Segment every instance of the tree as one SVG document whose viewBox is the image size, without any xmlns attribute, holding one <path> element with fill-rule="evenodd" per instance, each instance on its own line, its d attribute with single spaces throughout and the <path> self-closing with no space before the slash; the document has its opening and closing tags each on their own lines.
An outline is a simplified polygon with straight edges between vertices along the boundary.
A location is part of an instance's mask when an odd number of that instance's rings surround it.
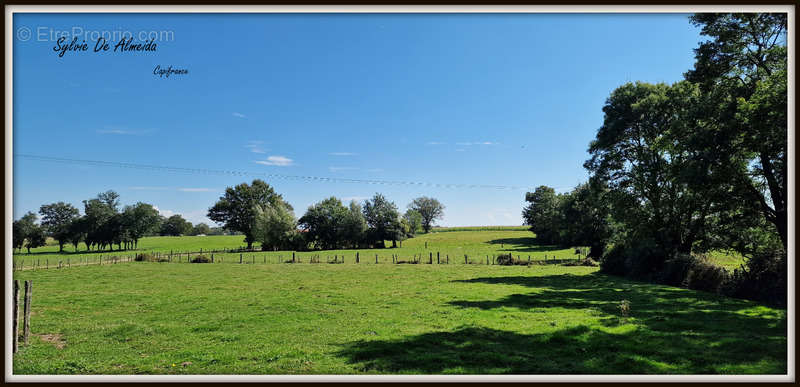
<svg viewBox="0 0 800 387">
<path fill-rule="evenodd" d="M 191 226 L 181 215 L 177 214 L 171 216 L 165 220 L 161 226 L 160 234 L 163 236 L 180 236 L 189 232 L 186 230 L 191 230 Z"/>
<path fill-rule="evenodd" d="M 418 212 L 419 211 L 408 209 L 403 216 L 404 220 L 408 223 L 408 237 L 412 237 L 421 229 L 422 225 L 422 215 Z"/>
<path fill-rule="evenodd" d="M 109 191 L 99 194 L 96 198 L 83 201 L 84 207 L 84 215 L 86 223 L 86 236 L 84 241 L 89 251 L 93 245 L 103 250 L 108 245 L 113 251 L 113 241 L 119 237 L 114 233 L 118 232 L 118 228 L 114 227 L 112 220 L 117 213 L 118 204 L 118 194 L 113 191 Z"/>
<path fill-rule="evenodd" d="M 719 160 L 719 164 L 737 186 L 732 193 L 745 192 L 759 208 L 764 218 L 773 225 L 786 251 L 788 238 L 787 183 L 787 68 L 787 15 L 783 13 L 749 13 L 745 14 L 696 14 L 690 18 L 693 24 L 701 27 L 701 34 L 710 38 L 695 49 L 696 62 L 693 69 L 685 74 L 687 80 L 697 83 L 715 102 L 705 113 L 709 120 L 706 131 L 698 135 L 715 140 L 714 146 L 726 152 L 714 152 L 712 145 L 707 145 L 709 155 Z M 731 200 L 729 204 L 743 203 L 743 200 Z"/>
<path fill-rule="evenodd" d="M 207 224 L 203 223 L 198 223 L 200 224 L 195 225 L 193 229 L 191 234 L 194 235 L 211 235 L 211 229 Z"/>
<path fill-rule="evenodd" d="M 133 243 L 134 248 L 138 248 L 138 240 L 159 226 L 159 212 L 151 205 L 146 203 L 138 202 L 134 205 L 130 206 L 126 206 L 123 212 L 125 220 L 124 223 L 128 233 Z"/>
<path fill-rule="evenodd" d="M 415 199 L 408 205 L 408 209 L 418 212 L 422 218 L 422 226 L 425 233 L 428 233 L 431 229 L 435 220 L 443 218 L 445 206 L 436 199 L 424 196 Z"/>
<path fill-rule="evenodd" d="M 604 197 L 605 190 L 600 183 L 583 183 L 565 196 L 561 204 L 561 210 L 564 221 L 562 225 L 562 234 L 560 238 L 564 244 L 568 244 L 572 246 L 589 246 L 590 250 L 588 256 L 596 258 L 601 257 L 612 234 L 612 223 L 607 203 Z"/>
<path fill-rule="evenodd" d="M 342 234 L 343 242 L 348 244 L 354 248 L 356 248 L 361 244 L 364 239 L 364 235 L 367 229 L 367 225 L 363 213 L 362 207 L 356 201 L 351 201 L 347 212 L 343 220 L 343 230 Z"/>
<path fill-rule="evenodd" d="M 85 240 L 87 232 L 87 221 L 85 217 L 79 217 L 74 219 L 73 219 L 71 223 L 69 224 L 67 233 L 68 235 L 67 239 L 74 247 L 76 252 L 81 241 Z"/>
<path fill-rule="evenodd" d="M 256 206 L 283 206 L 291 211 L 292 207 L 264 181 L 257 179 L 250 185 L 243 183 L 232 188 L 228 186 L 225 193 L 208 212 L 208 218 L 222 225 L 227 229 L 242 232 L 245 236 L 248 249 L 252 248 L 252 244 L 255 240 L 253 229 L 255 222 Z"/>
<path fill-rule="evenodd" d="M 71 205 L 63 202 L 59 202 L 40 206 L 39 212 L 42 217 L 41 225 L 54 239 L 58 241 L 59 247 L 59 252 L 63 252 L 63 246 L 67 241 L 69 235 L 68 228 L 72 221 L 79 216 L 79 211 Z"/>
<path fill-rule="evenodd" d="M 30 249 L 45 246 L 46 242 L 46 235 L 43 227 L 34 224 L 26 238 L 27 242 L 26 246 L 28 254 L 30 254 Z"/>
<path fill-rule="evenodd" d="M 530 229 L 536 236 L 537 240 L 541 243 L 550 244 L 560 244 L 559 232 L 563 222 L 562 219 L 563 215 L 561 211 L 562 196 L 556 194 L 553 188 L 546 186 L 539 186 L 532 192 L 527 192 L 525 198 L 529 205 L 524 208 L 522 213 L 525 224 L 531 226 Z"/>
<path fill-rule="evenodd" d="M 276 206 L 266 205 L 256 206 L 254 210 L 256 214 L 253 230 L 255 240 L 261 243 L 262 250 L 278 250 L 283 249 L 291 245 L 293 233 L 296 233 L 297 222 L 292 211 L 282 205 Z"/>
<path fill-rule="evenodd" d="M 368 238 L 376 245 L 380 247 L 385 247 L 385 240 L 393 240 L 393 247 L 396 247 L 396 242 L 400 237 L 402 233 L 400 225 L 400 216 L 397 207 L 394 203 L 388 201 L 383 195 L 376 193 L 371 200 L 366 200 L 363 209 L 364 217 L 368 226 Z"/>
<path fill-rule="evenodd" d="M 37 216 L 32 212 L 28 212 L 21 218 L 13 222 L 12 229 L 12 239 L 13 247 L 18 250 L 22 248 L 26 239 L 28 239 L 33 232 L 34 228 L 38 227 L 36 224 Z"/>
<path fill-rule="evenodd" d="M 349 213 L 348 208 L 344 206 L 340 200 L 335 197 L 331 197 L 309 207 L 305 214 L 299 220 L 300 226 L 307 232 L 306 239 L 311 242 L 324 249 L 336 249 L 341 246 L 346 237 L 347 218 Z"/>
</svg>

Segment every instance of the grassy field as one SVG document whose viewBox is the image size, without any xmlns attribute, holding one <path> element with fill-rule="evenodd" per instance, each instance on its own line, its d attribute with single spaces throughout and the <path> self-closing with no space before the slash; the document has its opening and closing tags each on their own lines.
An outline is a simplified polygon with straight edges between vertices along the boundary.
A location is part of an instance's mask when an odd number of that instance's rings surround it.
<svg viewBox="0 0 800 387">
<path fill-rule="evenodd" d="M 474 263 L 485 263 L 487 255 L 491 258 L 499 254 L 510 253 L 521 259 L 541 260 L 548 259 L 576 259 L 575 249 L 538 244 L 533 233 L 523 226 L 510 227 L 477 227 L 435 228 L 432 232 L 404 241 L 399 248 L 303 252 L 296 254 L 302 262 L 307 262 L 311 256 L 319 256 L 323 262 L 330 258 L 345 256 L 345 262 L 354 260 L 358 251 L 362 262 L 374 262 L 377 253 L 379 262 L 392 262 L 393 254 L 403 260 L 411 260 L 415 257 L 427 262 L 432 252 L 434 261 L 438 252 L 442 261 L 448 259 L 451 264 L 464 263 L 464 254 Z M 76 253 L 72 246 L 66 246 L 64 253 L 59 254 L 57 244 L 31 250 L 31 255 L 24 252 L 13 254 L 14 261 L 26 267 L 37 264 L 53 266 L 68 259 L 72 262 L 97 262 L 101 255 L 107 258 L 111 256 L 129 257 L 141 252 L 173 253 L 233 249 L 245 246 L 242 236 L 186 236 L 182 237 L 148 237 L 141 239 L 137 250 L 117 251 L 87 252 L 82 244 Z M 249 262 L 262 263 L 278 263 L 292 255 L 289 251 L 273 252 L 248 252 L 243 259 Z M 715 253 L 710 255 L 712 261 L 731 270 L 743 262 L 740 256 Z M 239 253 L 230 254 L 215 254 L 215 258 L 222 258 L 223 263 L 238 263 Z"/>
<path fill-rule="evenodd" d="M 127 264 L 16 272 L 14 278 L 34 281 L 32 341 L 14 357 L 14 374 L 443 374 L 628 374 L 651 373 L 680 374 L 785 373 L 787 369 L 786 312 L 743 301 L 682 289 L 634 282 L 597 273 L 596 268 L 553 265 L 518 266 L 327 264 L 259 265 L 166 264 L 138 262 Z M 617 307 L 623 299 L 631 303 L 627 318 Z"/>
<path fill-rule="evenodd" d="M 436 232 L 405 241 L 401 249 L 361 250 L 362 263 L 354 264 L 355 251 L 316 252 L 323 264 L 308 264 L 311 253 L 298 253 L 301 264 L 278 264 L 291 256 L 288 252 L 245 253 L 245 262 L 273 264 L 238 265 L 238 254 L 216 254 L 216 264 L 179 264 L 143 262 L 14 272 L 15 280 L 34 280 L 32 342 L 14 357 L 14 374 L 418 374 L 422 373 L 491 374 L 623 374 L 656 373 L 675 374 L 786 373 L 786 311 L 690 290 L 634 282 L 597 273 L 597 268 L 551 264 L 512 267 L 485 265 L 484 256 L 508 252 L 542 261 L 543 257 L 575 258 L 574 250 L 537 245 L 531 233 L 520 228 L 500 230 L 456 230 Z M 140 251 L 198 250 L 238 246 L 242 236 L 215 237 L 147 238 L 140 242 Z M 421 253 L 426 263 L 429 251 L 451 256 L 451 265 L 390 265 L 392 253 L 406 260 Z M 79 258 L 81 254 L 58 256 L 46 247 L 31 255 L 17 254 L 14 259 Z M 345 264 L 324 264 L 333 255 L 345 255 Z M 631 304 L 628 317 L 618 306 L 625 299 Z M 483 264 L 464 265 L 463 254 Z"/>
<path fill-rule="evenodd" d="M 449 258 L 451 264 L 464 263 L 464 254 L 475 263 L 485 263 L 487 256 L 492 257 L 504 253 L 511 253 L 525 260 L 529 255 L 532 260 L 557 259 L 576 259 L 575 249 L 537 245 L 533 234 L 523 228 L 512 228 L 489 231 L 483 231 L 479 229 L 442 232 L 434 232 L 403 241 L 401 247 L 382 249 L 341 250 L 304 252 L 296 253 L 300 260 L 307 263 L 311 256 L 319 256 L 322 261 L 344 256 L 346 262 L 354 260 L 358 251 L 362 261 L 374 263 L 376 253 L 380 262 L 392 262 L 393 254 L 403 260 L 411 260 L 416 257 L 428 262 L 431 252 L 435 261 L 437 251 L 443 263 Z M 77 262 L 88 259 L 92 262 L 96 262 L 100 256 L 131 256 L 140 252 L 157 252 L 161 254 L 206 251 L 243 247 L 243 236 L 186 236 L 184 237 L 149 237 L 141 239 L 137 250 L 119 251 L 87 252 L 80 248 L 78 252 L 72 252 L 72 245 L 65 249 L 65 253 L 59 254 L 57 246 L 47 246 L 32 250 L 32 254 L 22 253 L 14 254 L 14 260 L 28 267 L 37 262 L 41 265 L 55 265 L 59 260 Z M 264 252 L 244 252 L 247 261 L 277 263 L 292 256 L 290 251 Z M 238 263 L 239 253 L 217 253 L 214 258 L 221 258 L 224 263 Z"/>
</svg>

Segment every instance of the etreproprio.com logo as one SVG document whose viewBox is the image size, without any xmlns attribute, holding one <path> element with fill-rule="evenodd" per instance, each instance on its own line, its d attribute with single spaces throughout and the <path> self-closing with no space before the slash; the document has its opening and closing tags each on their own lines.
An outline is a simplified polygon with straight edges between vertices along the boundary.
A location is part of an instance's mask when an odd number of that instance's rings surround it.
<svg viewBox="0 0 800 387">
<path fill-rule="evenodd" d="M 42 26 L 38 26 L 32 29 L 26 26 L 17 28 L 16 37 L 19 41 L 25 42 L 33 40 L 39 42 L 55 42 L 64 37 L 67 42 L 77 37 L 78 41 L 83 41 L 93 44 L 102 38 L 106 41 L 118 41 L 124 39 L 134 39 L 138 41 L 148 41 L 165 42 L 174 41 L 174 31 L 170 30 L 135 30 L 116 29 L 104 30 L 90 29 L 79 26 L 74 26 L 68 29 L 64 29 Z"/>
</svg>

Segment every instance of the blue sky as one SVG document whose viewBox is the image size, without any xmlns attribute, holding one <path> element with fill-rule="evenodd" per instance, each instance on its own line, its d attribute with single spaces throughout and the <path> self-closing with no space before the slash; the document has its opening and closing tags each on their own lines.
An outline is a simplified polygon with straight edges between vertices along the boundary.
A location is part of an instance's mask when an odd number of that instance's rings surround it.
<svg viewBox="0 0 800 387">
<path fill-rule="evenodd" d="M 602 105 L 612 90 L 628 81 L 675 82 L 693 65 L 693 49 L 702 38 L 684 14 L 248 14 L 128 14 L 17 14 L 14 18 L 13 153 L 68 158 L 222 170 L 359 179 L 533 187 L 547 184 L 563 192 L 586 180 L 587 147 L 603 120 Z M 82 201 L 110 189 L 119 192 L 123 205 L 141 201 L 153 204 L 165 215 L 179 213 L 194 223 L 207 220 L 204 214 L 228 186 L 252 180 L 251 176 L 192 174 L 14 159 L 14 219 L 47 203 L 65 200 L 82 210 Z M 447 206 L 441 225 L 520 225 L 525 189 L 450 188 L 266 179 L 294 206 L 297 217 L 310 205 L 330 196 L 361 201 L 380 191 L 403 211 L 412 199 L 421 195 L 436 197 Z M 155 52 L 92 52 L 98 32 L 154 32 L 159 38 Z M 84 33 L 90 52 L 68 52 L 61 58 L 53 50 L 57 31 Z M 155 66 L 189 69 L 189 73 L 165 78 L 152 74 Z M 28 40 L 20 39 L 23 26 L 33 33 Z M 111 50 L 119 39 L 112 36 Z"/>
</svg>

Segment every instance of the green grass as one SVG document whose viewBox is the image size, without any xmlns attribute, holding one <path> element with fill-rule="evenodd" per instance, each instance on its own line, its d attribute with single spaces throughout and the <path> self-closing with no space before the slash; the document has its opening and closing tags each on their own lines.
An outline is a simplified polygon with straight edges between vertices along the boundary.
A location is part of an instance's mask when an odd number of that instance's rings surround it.
<svg viewBox="0 0 800 387">
<path fill-rule="evenodd" d="M 451 264 L 464 263 L 464 254 L 472 261 L 485 263 L 487 256 L 493 257 L 499 254 L 510 253 L 523 259 L 530 256 L 531 260 L 556 259 L 577 259 L 574 248 L 566 248 L 538 245 L 533 233 L 522 227 L 501 227 L 494 230 L 466 230 L 462 228 L 453 231 L 424 234 L 402 242 L 399 248 L 319 251 L 297 253 L 300 259 L 306 262 L 311 255 L 319 255 L 322 261 L 344 255 L 346 261 L 353 261 L 357 251 L 363 261 L 374 262 L 376 253 L 380 262 L 392 262 L 392 255 L 398 256 L 403 260 L 412 260 L 415 256 L 427 262 L 432 252 L 435 262 L 437 251 L 442 262 L 449 258 Z M 244 246 L 243 236 L 187 236 L 183 237 L 153 237 L 141 238 L 137 250 L 119 251 L 85 252 L 83 245 L 76 254 L 71 246 L 65 248 L 65 253 L 59 254 L 57 246 L 47 246 L 32 250 L 32 254 L 18 253 L 13 255 L 15 262 L 22 262 L 26 268 L 38 262 L 42 267 L 47 262 L 50 266 L 57 265 L 58 261 L 80 262 L 87 259 L 95 263 L 102 256 L 131 256 L 140 252 L 157 252 L 161 254 L 184 252 L 192 252 L 228 249 Z M 254 256 L 257 263 L 270 262 L 274 263 L 291 256 L 291 252 L 260 252 L 244 253 L 252 261 Z M 239 253 L 233 254 L 215 254 L 215 258 L 222 257 L 224 262 L 238 262 Z"/>
<path fill-rule="evenodd" d="M 15 279 L 34 281 L 32 341 L 14 357 L 14 374 L 487 374 L 500 373 L 523 374 L 781 374 L 787 372 L 786 311 L 691 290 L 639 283 L 597 273 L 595 268 L 551 265 L 519 266 L 448 265 L 302 264 L 248 265 L 135 263 L 63 269 L 15 272 Z M 630 317 L 622 316 L 617 307 L 621 300 L 630 300 Z M 54 343 L 41 340 L 39 335 L 48 335 Z"/>
</svg>

